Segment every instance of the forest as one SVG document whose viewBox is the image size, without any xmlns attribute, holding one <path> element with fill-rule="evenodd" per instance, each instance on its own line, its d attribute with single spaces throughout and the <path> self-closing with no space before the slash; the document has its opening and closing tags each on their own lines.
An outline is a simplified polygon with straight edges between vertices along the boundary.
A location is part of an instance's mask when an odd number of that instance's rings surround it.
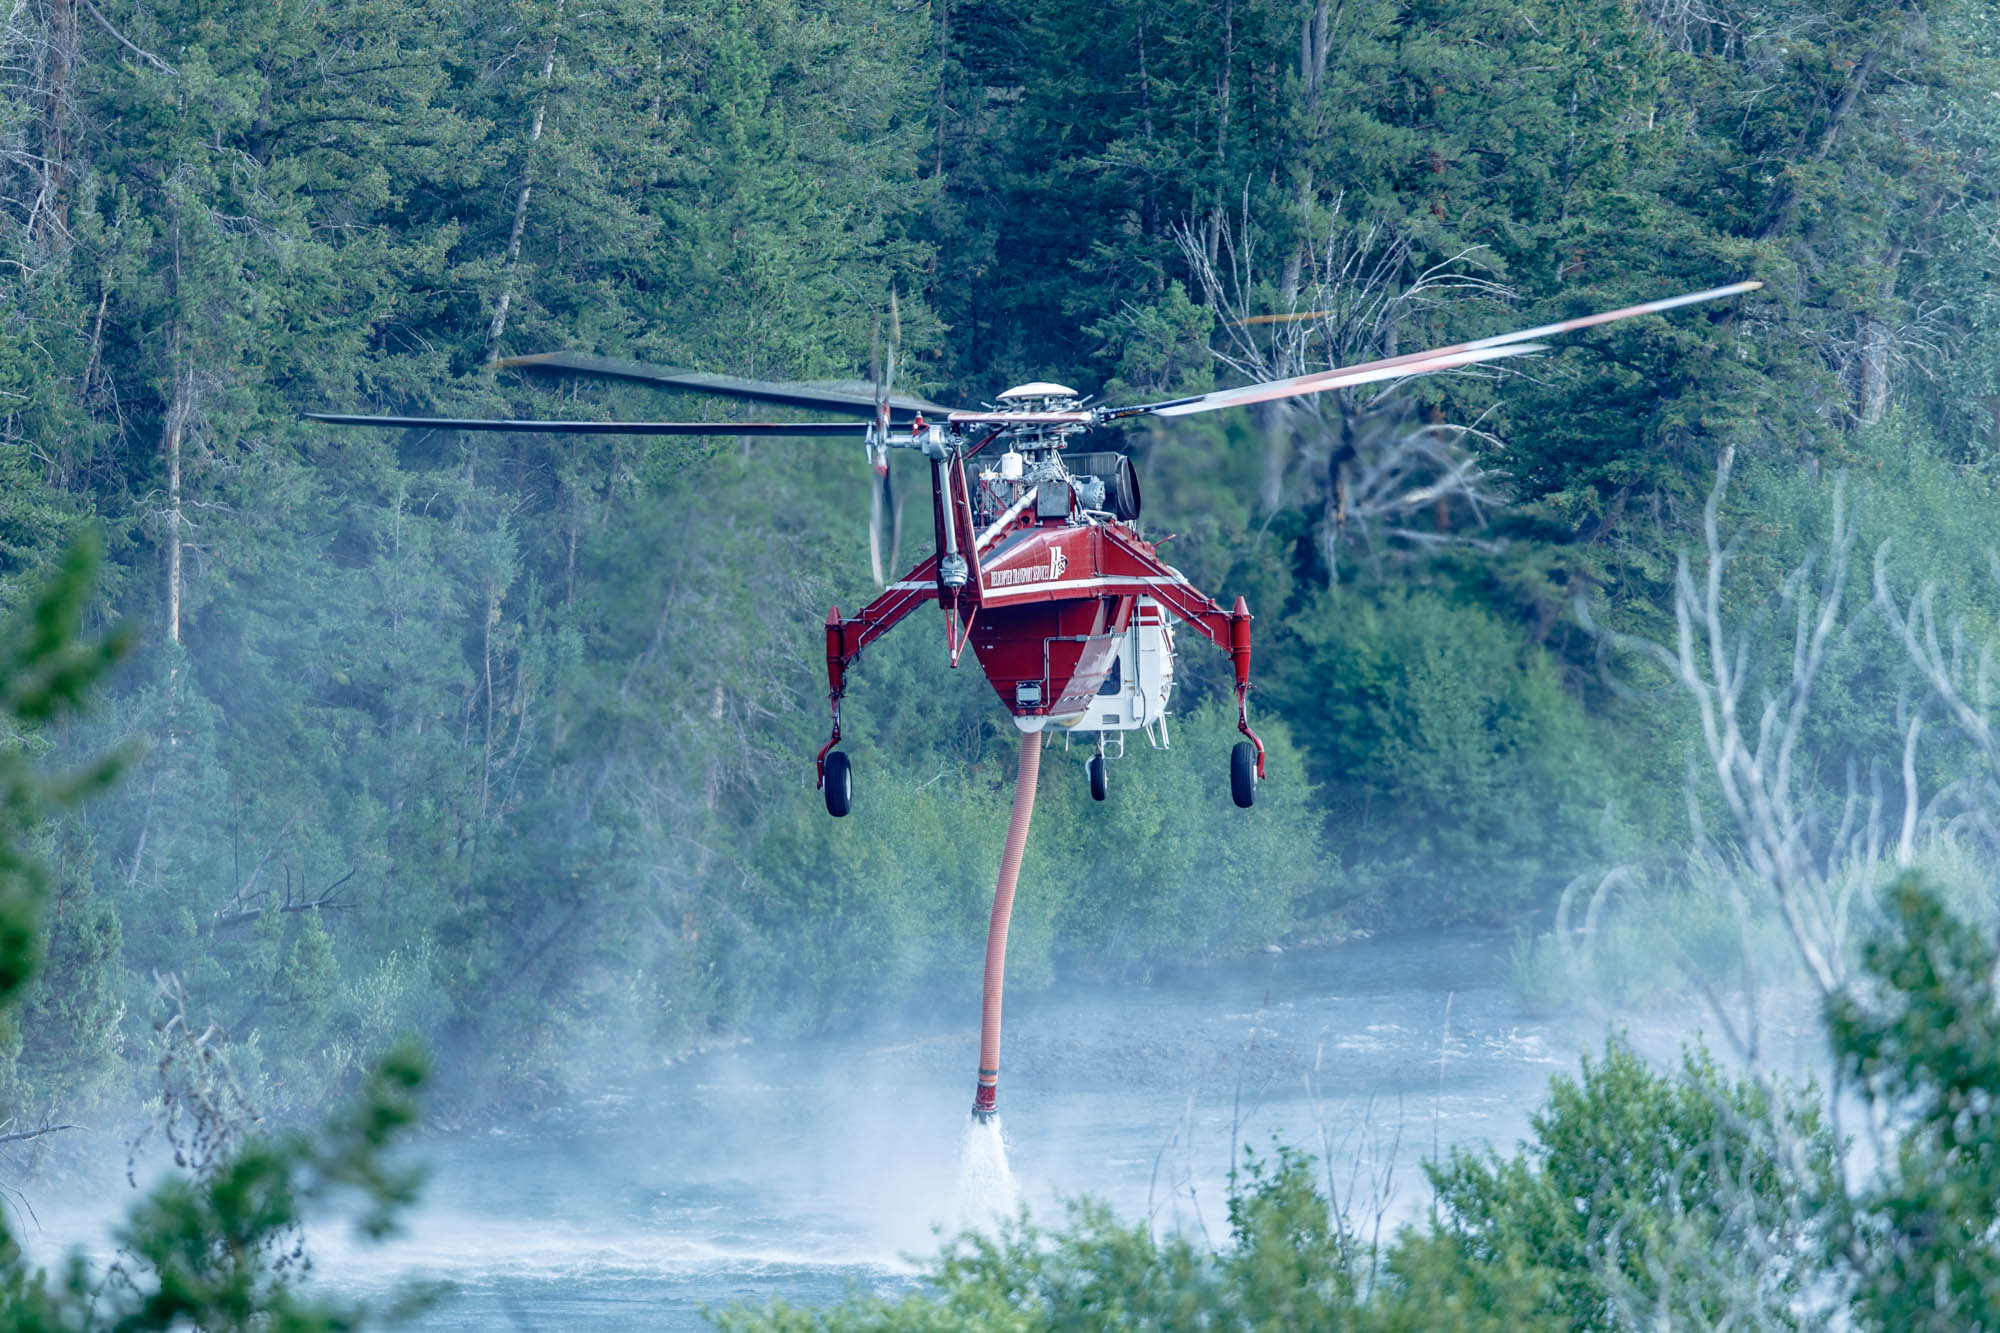
<svg viewBox="0 0 2000 1333">
<path fill-rule="evenodd" d="M 1017 984 L 1127 977 L 1376 930 L 1500 926 L 1519 932 L 1521 986 L 1562 1004 L 1585 979 L 1630 1001 L 1685 986 L 1676 958 L 1779 953 L 1830 996 L 1927 907 L 1991 922 L 1995 755 L 1984 644 L 1999 627 L 1993 519 L 2000 435 L 2000 14 L 1988 0 L 1042 0 L 516 0 L 483 7 L 361 0 L 17 0 L 0 35 L 0 613 L 26 614 L 75 550 L 101 550 L 74 632 L 121 646 L 84 710 L 13 709 L 0 749 L 66 771 L 110 755 L 120 775 L 83 805 L 9 807 L 41 882 L 31 946 L 41 965 L 0 1027 L 0 1115 L 42 1124 L 148 1096 L 164 995 L 228 1034 L 234 1072 L 280 1118 L 316 1118 L 383 1078 L 375 1058 L 411 1035 L 433 1053 L 433 1097 L 460 1117 L 560 1100 L 611 1061 L 656 1068 L 737 1038 L 820 1034 L 972 989 L 1011 775 L 1012 729 L 974 671 L 950 671 L 924 618 L 871 648 L 848 697 L 856 814 L 827 820 L 811 777 L 826 722 L 820 622 L 874 595 L 861 451 L 833 442 L 340 432 L 300 412 L 689 417 L 743 407 L 494 368 L 495 359 L 562 348 L 773 379 L 864 378 L 893 293 L 902 335 L 898 387 L 965 404 L 1040 378 L 1108 397 L 1159 397 L 1385 356 L 1748 278 L 1751 296 L 1591 332 L 1499 369 L 1101 434 L 1139 466 L 1148 531 L 1201 587 L 1245 596 L 1259 620 L 1252 704 L 1273 774 L 1250 813 L 1226 801 L 1227 661 L 1185 638 L 1172 750 L 1129 755 L 1101 808 L 1085 794 L 1082 747 L 1051 753 L 1011 942 Z M 896 572 L 921 555 L 925 476 L 897 457 Z M 1283 1160 L 1237 1221 L 1251 1236 L 1305 1188 Z M 1875 902 L 1882 885 L 1920 871 L 1943 897 Z"/>
<path fill-rule="evenodd" d="M 1682 794 L 1695 724 L 1658 682 L 1625 682 L 1595 624 L 1666 637 L 1676 553 L 1693 540 L 1722 449 L 1739 459 L 1726 507 L 1747 603 L 1775 591 L 1826 522 L 1828 478 L 1847 474 L 1865 550 L 1895 529 L 1904 580 L 1983 577 L 2000 386 L 1993 259 L 2000 74 L 1991 12 L 1977 4 L 1731 13 L 1621 5 L 1129 5 L 1088 21 L 1059 5 L 523 5 L 478 11 L 396 4 L 96 6 L 53 0 L 17 10 L 6 35 L 0 595 L 15 604 L 81 532 L 100 531 L 107 554 L 92 621 L 132 626 L 140 645 L 94 713 L 23 741 L 81 753 L 129 747 L 125 781 L 56 830 L 48 968 L 3 1058 L 7 1101 L 36 1109 L 121 1095 L 143 1063 L 154 974 L 174 974 L 299 1108 L 315 1108 L 401 1031 L 426 1033 L 467 1099 L 555 1087 L 602 1042 L 671 1057 L 735 1031 L 812 1031 L 973 975 L 1012 749 L 981 682 L 946 669 L 920 623 L 870 650 L 849 705 L 864 818 L 827 822 L 809 778 L 826 715 L 816 635 L 827 606 L 868 597 L 866 466 L 833 443 L 362 435 L 298 421 L 308 409 L 541 416 L 723 407 L 487 370 L 493 354 L 572 348 L 771 378 L 864 376 L 885 299 L 899 294 L 906 385 L 969 402 L 1031 377 L 1151 396 L 1447 341 L 1749 276 L 1767 285 L 1747 299 L 1576 339 L 1519 375 L 1435 377 L 1382 400 L 1357 389 L 1288 414 L 1228 413 L 1114 437 L 1140 462 L 1150 522 L 1198 584 L 1245 596 L 1260 620 L 1254 710 L 1276 739 L 1274 778 L 1253 818 L 1224 818 L 1220 654 L 1184 651 L 1176 748 L 1119 765 L 1115 807 L 1083 801 L 1080 755 L 1049 779 L 1012 949 L 1024 979 L 1071 967 L 1129 971 L 1357 928 L 1460 922 L 1535 926 L 1573 877 L 1623 863 L 1671 879 L 1692 840 Z M 1901 766 L 1897 675 L 1863 633 L 1833 665 L 1816 763 Z M 1918 757 L 1933 792 L 1957 779 L 1965 754 L 1934 744 Z M 1245 326 L 1255 314 L 1323 310 L 1316 320 Z"/>
</svg>

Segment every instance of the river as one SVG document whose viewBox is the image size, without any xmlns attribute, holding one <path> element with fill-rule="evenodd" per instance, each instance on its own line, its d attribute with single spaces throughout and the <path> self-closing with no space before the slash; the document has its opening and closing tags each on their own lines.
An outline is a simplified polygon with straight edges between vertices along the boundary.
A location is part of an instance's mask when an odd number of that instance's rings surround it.
<svg viewBox="0 0 2000 1333">
<path fill-rule="evenodd" d="M 416 1148 L 431 1177 L 400 1238 L 366 1247 L 337 1225 L 313 1233 L 314 1281 L 348 1295 L 386 1296 L 409 1279 L 445 1281 L 452 1290 L 414 1323 L 420 1330 L 703 1328 L 702 1311 L 739 1301 L 811 1303 L 911 1289 L 940 1232 L 964 1222 L 958 1186 L 977 1047 L 977 994 L 934 1024 L 835 1040 L 743 1046 L 698 1057 L 643 1083 L 606 1076 L 615 1091 L 502 1131 L 428 1135 Z M 1010 997 L 1000 1085 L 1001 1126 L 1020 1198 L 1039 1221 L 1060 1220 L 1063 1200 L 1086 1194 L 1108 1201 L 1120 1215 L 1224 1238 L 1228 1165 L 1244 1146 L 1267 1150 L 1274 1138 L 1311 1152 L 1354 1224 L 1387 1235 L 1428 1203 L 1422 1161 L 1460 1146 L 1514 1149 L 1552 1076 L 1602 1040 L 1603 1024 L 1527 1013 L 1507 988 L 1508 935 L 1476 932 L 1363 940 L 1183 973 L 1162 984 L 1074 985 Z M 1670 1057 L 1681 1033 L 1663 1023 L 1637 1037 L 1648 1053 Z"/>
<path fill-rule="evenodd" d="M 668 1329 L 704 1327 L 701 1310 L 738 1301 L 826 1302 L 854 1290 L 893 1293 L 915 1284 L 913 1257 L 936 1251 L 938 1227 L 959 1224 L 958 1174 L 976 1055 L 976 995 L 961 1014 L 940 1015 L 939 1030 L 716 1052 L 685 1064 L 644 1092 L 615 1094 L 527 1127 L 427 1144 L 433 1175 L 405 1237 L 380 1250 L 356 1249 L 340 1234 L 316 1238 L 319 1280 L 346 1291 L 383 1291 L 408 1276 L 447 1280 L 455 1290 L 416 1323 L 420 1329 Z M 1421 1160 L 1460 1145 L 1515 1145 L 1553 1072 L 1571 1068 L 1593 1031 L 1523 1011 L 1506 988 L 1507 936 L 1478 933 L 1360 941 L 1222 966 L 1159 985 L 1074 986 L 1010 998 L 1000 1089 L 1003 1133 L 1022 1200 L 1039 1220 L 1059 1219 L 1063 1199 L 1089 1193 L 1127 1217 L 1225 1235 L 1225 1185 L 1232 1152 L 1281 1140 L 1312 1152 L 1356 1222 L 1393 1228 L 1427 1203 Z"/>
</svg>

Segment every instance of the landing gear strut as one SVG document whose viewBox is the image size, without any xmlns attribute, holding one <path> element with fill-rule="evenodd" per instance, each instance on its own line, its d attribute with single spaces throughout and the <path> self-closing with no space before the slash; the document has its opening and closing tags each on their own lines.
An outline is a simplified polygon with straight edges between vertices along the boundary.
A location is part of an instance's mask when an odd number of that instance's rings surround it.
<svg viewBox="0 0 2000 1333">
<path fill-rule="evenodd" d="M 841 741 L 841 702 L 844 695 L 845 658 L 843 652 L 841 622 L 837 607 L 829 610 L 826 622 L 826 644 L 831 714 L 831 735 L 816 757 L 817 784 L 823 792 L 826 808 L 832 817 L 845 817 L 851 809 L 852 785 L 851 761 L 847 753 L 834 749 Z"/>
<path fill-rule="evenodd" d="M 1250 642 L 1249 631 L 1250 616 L 1244 599 L 1239 596 L 1230 615 L 1230 649 L 1235 675 L 1235 690 L 1239 709 L 1238 730 L 1247 739 L 1234 745 L 1231 757 L 1231 792 L 1234 803 L 1240 808 L 1251 808 L 1254 804 L 1256 784 L 1264 778 L 1264 745 L 1249 724 L 1247 714 L 1247 696 L 1249 689 Z"/>
</svg>

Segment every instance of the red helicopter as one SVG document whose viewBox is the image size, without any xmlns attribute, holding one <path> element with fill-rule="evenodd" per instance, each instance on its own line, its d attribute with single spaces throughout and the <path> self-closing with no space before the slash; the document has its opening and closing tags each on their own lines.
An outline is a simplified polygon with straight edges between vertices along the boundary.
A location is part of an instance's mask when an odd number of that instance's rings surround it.
<svg viewBox="0 0 2000 1333">
<path fill-rule="evenodd" d="M 851 437 L 862 443 L 877 476 L 876 515 L 879 528 L 891 448 L 916 450 L 930 461 L 935 550 L 851 618 L 830 609 L 824 630 L 833 729 L 815 764 L 829 814 L 846 816 L 854 795 L 851 763 L 838 747 L 847 671 L 869 644 L 930 600 L 942 607 L 948 660 L 955 668 L 968 644 L 1021 732 L 1036 733 L 1049 726 L 1096 736 L 1087 774 L 1094 799 L 1106 798 L 1107 738 L 1138 730 L 1163 749 L 1174 673 L 1174 620 L 1203 635 L 1232 658 L 1242 740 L 1231 751 L 1230 784 L 1234 804 L 1248 809 L 1265 774 L 1264 748 L 1248 721 L 1252 615 L 1240 596 L 1226 609 L 1165 562 L 1140 530 L 1140 487 L 1130 459 L 1116 451 L 1068 453 L 1070 440 L 1092 428 L 1148 417 L 1176 417 L 1429 374 L 1544 350 L 1539 338 L 1751 291 L 1762 284 L 1749 281 L 1459 344 L 1281 380 L 1126 406 L 1092 405 L 1069 386 L 1038 381 L 1009 388 L 984 408 L 960 410 L 892 392 L 893 363 L 884 375 L 878 346 L 872 381 L 785 383 L 692 372 L 573 352 L 504 358 L 496 366 L 603 377 L 713 396 L 840 414 L 844 419 L 811 421 L 581 422 L 304 414 L 330 424 L 416 429 L 601 434 Z"/>
</svg>

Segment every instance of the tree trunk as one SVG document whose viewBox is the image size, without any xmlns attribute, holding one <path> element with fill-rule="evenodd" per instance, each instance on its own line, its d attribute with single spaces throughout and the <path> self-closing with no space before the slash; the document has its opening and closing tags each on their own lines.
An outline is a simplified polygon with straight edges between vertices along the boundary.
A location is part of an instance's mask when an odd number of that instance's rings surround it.
<svg viewBox="0 0 2000 1333">
<path fill-rule="evenodd" d="M 49 13 L 47 75 L 44 91 L 41 141 L 42 179 L 31 221 L 31 235 L 51 248 L 62 245 L 68 235 L 68 126 L 72 71 L 75 61 L 76 37 L 74 0 L 51 0 Z"/>
<path fill-rule="evenodd" d="M 720 788 L 722 781 L 719 757 L 712 755 L 704 773 L 702 806 L 711 819 L 718 809 Z M 711 861 L 711 830 L 705 829 L 696 843 L 697 850 L 694 875 L 697 885 L 704 880 Z M 718 682 L 712 686 L 709 710 L 710 721 L 716 732 L 720 732 L 725 713 L 725 693 L 723 685 Z M 691 913 L 683 917 L 683 936 L 691 941 L 693 937 Z"/>
<path fill-rule="evenodd" d="M 1890 394 L 1889 364 L 1892 347 L 1892 330 L 1885 316 L 1879 313 L 1871 313 L 1862 319 L 1858 384 L 1857 420 L 1862 424 L 1871 425 L 1880 421 L 1886 411 Z M 1884 307 L 1892 300 L 1904 246 L 1898 245 L 1892 249 L 1884 262 L 1879 294 Z"/>
<path fill-rule="evenodd" d="M 182 433 L 180 423 L 176 422 L 169 427 L 167 443 L 169 461 L 168 625 L 168 637 L 171 642 L 180 643 L 180 609 L 182 584 L 181 493 L 181 447 Z"/>
<path fill-rule="evenodd" d="M 483 822 L 488 814 L 495 743 L 495 697 L 493 632 L 500 619 L 500 609 L 503 591 L 497 584 L 489 587 L 489 596 L 482 632 L 482 674 L 484 701 L 478 812 Z"/>
<path fill-rule="evenodd" d="M 1232 102 L 1232 72 L 1234 51 L 1233 0 L 1225 0 L 1223 16 L 1222 66 L 1218 100 L 1218 113 L 1216 139 L 1216 161 L 1218 182 L 1221 177 L 1221 169 L 1226 159 L 1226 145 Z M 1219 249 L 1224 220 L 1224 208 L 1218 190 L 1218 198 L 1212 209 L 1208 241 L 1208 260 L 1212 267 L 1220 261 Z"/>
<path fill-rule="evenodd" d="M 191 410 L 192 374 L 183 368 L 176 373 L 174 392 L 168 407 L 163 441 L 168 473 L 167 514 L 168 541 L 167 560 L 167 633 L 169 641 L 178 644 L 181 640 L 181 610 L 183 575 L 182 449 L 186 423 Z"/>
<path fill-rule="evenodd" d="M 1148 146 L 1147 167 L 1141 186 L 1141 233 L 1150 240 L 1159 232 L 1158 178 L 1151 149 L 1154 139 L 1154 122 L 1147 54 L 1145 12 L 1141 7 L 1137 30 L 1137 50 L 1142 118 L 1142 133 Z M 1165 271 L 1155 271 L 1149 285 L 1154 294 L 1164 292 Z"/>
<path fill-rule="evenodd" d="M 558 0 L 555 15 L 555 26 L 546 44 L 542 77 L 542 90 L 535 107 L 503 265 L 504 278 L 488 334 L 489 359 L 497 359 L 499 342 L 504 333 L 514 291 L 528 208 L 533 186 L 536 148 L 544 128 L 563 12 L 564 0 Z"/>
<path fill-rule="evenodd" d="M 1861 424 L 1879 423 L 1885 413 L 1889 397 L 1888 367 L 1891 339 L 1889 325 L 1878 316 L 1869 316 L 1862 321 L 1857 417 Z"/>
<path fill-rule="evenodd" d="M 1283 485 L 1292 460 L 1293 442 L 1282 412 L 1277 404 L 1253 404 L 1252 411 L 1264 443 L 1264 466 L 1259 488 L 1259 503 L 1267 515 L 1274 514 L 1282 507 Z"/>
<path fill-rule="evenodd" d="M 1308 135 L 1317 137 L 1322 129 L 1321 93 L 1329 57 L 1328 42 L 1329 14 L 1326 0 L 1319 0 L 1301 24 L 1300 77 L 1307 93 L 1306 122 Z M 1293 308 L 1300 283 L 1311 221 L 1314 175 L 1311 164 L 1307 163 L 1303 169 L 1296 205 L 1299 231 L 1285 265 L 1281 286 L 1282 300 L 1287 311 Z"/>
<path fill-rule="evenodd" d="M 939 27 L 937 64 L 938 74 L 938 86 L 936 103 L 935 176 L 942 177 L 945 171 L 946 123 L 949 114 L 947 64 L 949 58 L 951 13 L 949 0 L 939 0 Z"/>
</svg>

